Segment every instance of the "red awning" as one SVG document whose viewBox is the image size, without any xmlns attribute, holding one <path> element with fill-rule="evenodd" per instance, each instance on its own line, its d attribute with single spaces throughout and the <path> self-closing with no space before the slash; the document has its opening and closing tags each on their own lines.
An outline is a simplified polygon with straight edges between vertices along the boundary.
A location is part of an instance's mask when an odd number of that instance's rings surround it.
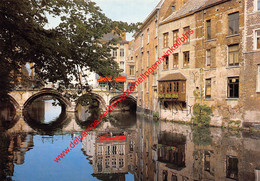
<svg viewBox="0 0 260 181">
<path fill-rule="evenodd" d="M 99 82 L 103 82 L 112 81 L 112 78 L 110 77 L 99 77 L 101 78 L 96 80 Z M 114 80 L 117 82 L 126 82 L 126 77 L 124 76 L 119 76 L 121 77 L 116 77 Z"/>
</svg>

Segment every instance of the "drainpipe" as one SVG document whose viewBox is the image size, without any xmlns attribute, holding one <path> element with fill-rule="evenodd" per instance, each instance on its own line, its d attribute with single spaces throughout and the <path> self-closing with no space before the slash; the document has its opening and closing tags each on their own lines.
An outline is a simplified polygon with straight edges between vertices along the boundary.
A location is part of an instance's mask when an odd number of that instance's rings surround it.
<svg viewBox="0 0 260 181">
<path fill-rule="evenodd" d="M 159 56 L 159 12 L 160 8 L 158 8 L 157 11 L 157 25 L 156 23 L 157 29 L 157 48 L 156 53 L 158 57 L 156 57 L 156 61 Z M 160 71 L 159 73 L 159 67 L 158 65 L 157 72 L 157 84 L 156 82 L 157 86 L 157 97 L 156 95 L 158 102 L 157 104 L 160 106 L 158 106 L 159 110 L 158 113 L 159 111 L 159 117 L 161 117 L 161 104 L 159 103 L 158 96 L 159 88 L 158 84 L 159 78 L 160 77 L 159 75 Z"/>
</svg>

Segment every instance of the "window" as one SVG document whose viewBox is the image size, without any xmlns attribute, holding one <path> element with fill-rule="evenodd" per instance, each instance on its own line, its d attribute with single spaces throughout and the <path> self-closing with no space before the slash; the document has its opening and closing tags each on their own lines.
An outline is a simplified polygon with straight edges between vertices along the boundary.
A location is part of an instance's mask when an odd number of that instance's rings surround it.
<svg viewBox="0 0 260 181">
<path fill-rule="evenodd" d="M 232 45 L 228 46 L 228 50 L 229 48 L 228 52 L 229 66 L 234 66 L 239 65 L 239 46 L 237 43 L 236 45 Z"/>
<path fill-rule="evenodd" d="M 120 49 L 120 57 L 124 57 L 124 49 Z"/>
<path fill-rule="evenodd" d="M 124 69 L 124 62 L 120 62 L 120 69 Z"/>
<path fill-rule="evenodd" d="M 232 78 L 228 78 L 228 98 L 239 98 L 239 77 L 230 77 Z"/>
<path fill-rule="evenodd" d="M 205 88 L 206 89 L 205 92 L 205 97 L 207 98 L 211 98 L 211 79 L 206 79 L 206 83 Z"/>
<path fill-rule="evenodd" d="M 142 56 L 141 59 L 141 67 L 143 71 L 144 68 L 144 53 L 142 51 L 141 56 Z"/>
<path fill-rule="evenodd" d="M 188 27 L 190 26 L 184 28 L 184 33 L 185 35 L 188 31 L 189 33 L 190 27 Z M 188 37 L 184 43 L 186 44 L 190 42 L 190 37 L 191 36 L 187 35 Z"/>
<path fill-rule="evenodd" d="M 138 60 L 138 56 L 136 56 L 136 62 L 135 60 L 136 64 L 136 72 L 138 72 L 138 62 L 139 64 Z"/>
<path fill-rule="evenodd" d="M 110 160 L 109 159 L 105 159 L 105 168 L 110 168 Z"/>
<path fill-rule="evenodd" d="M 112 154 L 115 155 L 117 154 L 117 147 L 118 146 L 114 145 L 112 147 Z"/>
<path fill-rule="evenodd" d="M 257 10 L 260 10 L 260 0 L 257 0 Z"/>
<path fill-rule="evenodd" d="M 158 35 L 158 30 L 157 19 L 155 22 L 156 26 L 155 33 L 155 37 L 159 36 Z"/>
<path fill-rule="evenodd" d="M 121 158 L 119 160 L 119 168 L 123 168 L 124 166 L 124 160 L 125 159 Z"/>
<path fill-rule="evenodd" d="M 149 56 L 149 50 L 147 53 L 147 67 L 149 67 L 149 58 L 150 54 Z"/>
<path fill-rule="evenodd" d="M 179 82 L 174 82 L 174 91 L 175 93 L 179 93 Z"/>
<path fill-rule="evenodd" d="M 117 50 L 113 50 L 113 57 L 117 57 Z"/>
<path fill-rule="evenodd" d="M 205 151 L 204 154 L 204 170 L 210 172 L 210 156 L 211 156 L 209 151 Z"/>
<path fill-rule="evenodd" d="M 173 173 L 172 174 L 171 181 L 178 181 L 177 175 Z"/>
<path fill-rule="evenodd" d="M 239 32 L 239 13 L 237 12 L 236 13 L 230 14 L 229 15 L 228 20 L 229 18 L 229 35 L 238 34 Z"/>
<path fill-rule="evenodd" d="M 124 46 L 124 44 L 120 44 L 120 46 Z"/>
<path fill-rule="evenodd" d="M 177 43 L 175 42 L 178 41 L 178 36 L 179 30 L 174 30 L 173 33 L 173 44 Z"/>
<path fill-rule="evenodd" d="M 141 47 L 143 47 L 143 33 L 141 36 Z"/>
<path fill-rule="evenodd" d="M 129 72 L 130 76 L 134 76 L 135 75 L 134 71 L 134 67 L 136 66 L 129 66 Z"/>
<path fill-rule="evenodd" d="M 256 43 L 255 44 L 256 49 L 260 49 L 260 30 L 256 30 L 255 33 L 256 38 L 255 39 Z"/>
<path fill-rule="evenodd" d="M 153 75 L 153 85 L 157 85 L 157 73 L 156 71 Z"/>
<path fill-rule="evenodd" d="M 210 40 L 211 38 L 211 20 L 207 20 L 206 22 L 207 30 L 207 39 Z"/>
<path fill-rule="evenodd" d="M 163 40 L 164 42 L 163 41 L 164 48 L 168 48 L 168 37 L 169 33 L 164 33 L 163 36 Z"/>
<path fill-rule="evenodd" d="M 102 155 L 102 146 L 98 146 L 98 155 Z"/>
<path fill-rule="evenodd" d="M 133 61 L 133 55 L 131 58 L 131 61 Z"/>
<path fill-rule="evenodd" d="M 211 50 L 206 50 L 206 65 L 209 66 L 211 65 Z"/>
<path fill-rule="evenodd" d="M 185 52 L 183 52 L 183 67 L 188 67 L 189 65 L 190 60 L 189 51 Z"/>
<path fill-rule="evenodd" d="M 258 65 L 257 76 L 257 85 L 256 83 L 257 87 L 257 92 L 260 92 L 260 64 Z"/>
<path fill-rule="evenodd" d="M 116 168 L 116 158 L 112 158 L 112 168 Z"/>
<path fill-rule="evenodd" d="M 149 43 L 149 29 L 147 29 L 147 43 Z"/>
<path fill-rule="evenodd" d="M 175 11 L 175 7 L 176 6 L 172 5 L 172 11 Z"/>
<path fill-rule="evenodd" d="M 110 155 L 110 146 L 106 146 L 105 149 L 105 153 L 106 155 Z"/>
<path fill-rule="evenodd" d="M 169 57 L 167 56 L 166 55 L 165 60 L 163 65 L 163 69 L 166 70 L 169 68 Z"/>
<path fill-rule="evenodd" d="M 238 158 L 236 157 L 231 156 L 227 156 L 226 171 L 226 177 L 228 178 L 237 180 L 238 178 Z"/>
<path fill-rule="evenodd" d="M 178 65 L 179 55 L 180 54 L 176 53 L 174 54 L 173 55 L 173 68 L 178 68 Z"/>
<path fill-rule="evenodd" d="M 168 178 L 168 172 L 165 170 L 163 170 L 163 176 L 162 174 L 163 178 L 163 179 L 161 180 L 166 181 L 168 180 L 167 176 Z"/>
</svg>

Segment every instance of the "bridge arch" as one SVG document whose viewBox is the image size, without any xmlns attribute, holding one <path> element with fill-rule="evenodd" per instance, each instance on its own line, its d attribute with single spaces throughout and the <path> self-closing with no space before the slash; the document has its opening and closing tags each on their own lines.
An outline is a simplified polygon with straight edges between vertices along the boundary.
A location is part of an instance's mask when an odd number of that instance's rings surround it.
<svg viewBox="0 0 260 181">
<path fill-rule="evenodd" d="M 16 110 L 20 109 L 20 106 L 18 102 L 10 95 L 8 95 L 7 100 L 8 100 L 12 103 Z"/>
<path fill-rule="evenodd" d="M 91 97 L 92 95 L 92 98 L 97 100 L 98 101 L 100 105 L 99 108 L 102 108 L 100 109 L 105 110 L 107 106 L 106 107 L 106 103 L 103 97 L 100 95 L 92 92 L 90 95 Z M 80 103 L 79 102 L 80 98 L 81 98 L 86 95 L 88 94 L 84 94 L 80 96 L 76 102 L 76 109 L 78 107 Z"/>
<path fill-rule="evenodd" d="M 118 106 L 117 110 L 128 110 L 136 112 L 134 111 L 136 111 L 137 99 L 134 97 L 130 95 L 128 95 Z M 120 98 L 121 94 L 119 95 L 117 95 L 111 98 L 109 102 L 109 105 L 111 105 L 113 101 L 114 101 Z"/>
<path fill-rule="evenodd" d="M 55 90 L 51 89 L 42 89 L 41 91 L 35 94 L 34 94 L 26 100 L 23 106 L 25 108 L 29 105 L 35 100 L 40 97 L 45 96 L 52 96 L 59 100 L 59 101 L 62 105 L 63 110 L 64 108 L 66 109 L 67 107 L 71 107 L 72 105 L 70 101 L 66 98 L 59 92 Z"/>
</svg>

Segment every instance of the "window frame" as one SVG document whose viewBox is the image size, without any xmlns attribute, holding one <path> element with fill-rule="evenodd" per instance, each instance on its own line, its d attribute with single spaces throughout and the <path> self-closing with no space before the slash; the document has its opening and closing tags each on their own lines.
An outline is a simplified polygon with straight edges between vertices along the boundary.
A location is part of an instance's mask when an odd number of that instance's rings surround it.
<svg viewBox="0 0 260 181">
<path fill-rule="evenodd" d="M 179 35 L 179 29 L 175 29 L 177 30 L 173 30 L 173 45 L 177 43 L 175 42 L 178 41 Z M 176 37 L 176 35 L 177 35 L 177 36 Z"/>
<path fill-rule="evenodd" d="M 212 79 L 210 78 L 206 79 L 205 80 L 205 98 L 207 99 L 211 99 L 212 97 Z M 208 93 L 208 89 L 206 88 L 210 87 L 210 94 L 206 94 Z"/>
<path fill-rule="evenodd" d="M 124 57 L 125 56 L 125 52 L 124 49 L 121 48 L 120 51 L 120 57 Z"/>
<path fill-rule="evenodd" d="M 191 26 L 187 26 L 183 28 L 184 35 L 185 34 L 188 32 L 189 32 L 190 28 L 190 27 Z M 190 42 L 190 36 L 188 36 L 188 37 L 183 44 L 189 44 Z M 187 30 L 187 31 L 186 32 L 186 30 Z"/>
<path fill-rule="evenodd" d="M 183 67 L 189 67 L 190 61 L 190 51 L 184 51 L 183 54 Z M 188 64 L 186 61 L 185 55 L 187 52 L 188 56 Z M 187 64 L 187 65 L 185 64 L 186 62 Z"/>
<path fill-rule="evenodd" d="M 163 70 L 169 70 L 169 56 L 165 56 L 165 60 L 163 64 Z"/>
<path fill-rule="evenodd" d="M 240 47 L 239 44 L 231 44 L 233 45 L 228 45 L 228 53 L 227 51 L 228 55 L 228 66 L 230 67 L 235 66 L 239 66 L 240 62 L 239 55 L 240 51 Z M 236 51 L 231 51 L 230 52 L 230 48 L 233 46 L 238 46 L 238 50 Z M 235 59 L 234 57 L 235 53 L 235 52 L 239 53 L 238 54 L 238 60 L 236 64 Z M 231 65 L 230 60 L 230 53 L 234 54 L 233 55 L 233 62 Z"/>
<path fill-rule="evenodd" d="M 212 58 L 212 53 L 211 49 L 207 49 L 206 52 L 206 66 L 208 66 L 208 67 L 212 65 L 211 56 Z"/>
<path fill-rule="evenodd" d="M 260 29 L 255 29 L 254 32 L 254 50 L 260 50 Z M 259 37 L 259 49 L 258 47 L 257 41 L 258 42 L 257 40 Z M 259 36 L 258 34 L 259 31 Z"/>
<path fill-rule="evenodd" d="M 259 92 L 260 94 L 260 64 L 258 64 L 257 67 L 257 75 L 256 82 L 257 80 L 256 85 L 256 92 Z"/>
<path fill-rule="evenodd" d="M 114 50 L 113 51 L 113 57 L 117 57 L 117 51 L 118 49 Z"/>
<path fill-rule="evenodd" d="M 147 30 L 147 44 L 149 44 L 150 38 L 150 33 L 149 35 L 150 31 L 149 33 L 149 27 Z"/>
<path fill-rule="evenodd" d="M 169 43 L 169 32 L 165 32 L 167 33 L 163 33 L 163 48 L 168 48 L 169 46 L 168 47 Z"/>
<path fill-rule="evenodd" d="M 173 68 L 178 68 L 179 66 L 179 53 L 174 53 L 173 56 Z M 176 59 L 177 56 L 177 61 Z"/>
<path fill-rule="evenodd" d="M 207 40 L 208 40 L 212 39 L 211 30 L 211 19 L 210 19 L 206 21 L 206 34 Z"/>
<path fill-rule="evenodd" d="M 227 82 L 227 98 L 232 99 L 239 99 L 239 93 L 240 93 L 239 89 L 240 79 L 239 81 L 240 77 L 239 76 L 235 76 L 233 77 L 228 77 Z M 237 91 L 238 96 L 237 97 L 233 96 L 235 95 L 235 87 L 234 87 L 237 83 L 238 87 L 238 91 L 237 89 L 238 93 Z M 229 89 L 231 89 L 230 84 L 233 85 L 232 89 L 233 88 L 234 89 L 232 97 L 230 94 L 231 94 L 231 90 Z M 232 79 L 238 79 L 238 82 L 232 82 L 230 83 L 231 78 Z"/>
<path fill-rule="evenodd" d="M 131 76 L 135 76 L 135 66 L 133 65 L 129 65 L 129 75 Z"/>
<path fill-rule="evenodd" d="M 228 35 L 234 35 L 239 34 L 239 12 L 233 12 L 235 13 L 228 14 Z M 233 21 L 235 27 L 232 28 L 234 29 L 232 33 L 230 30 L 231 25 L 234 25 L 232 24 L 231 24 Z M 238 15 L 236 20 L 235 18 L 233 19 L 231 19 L 231 16 L 234 15 L 236 14 Z M 236 21 L 237 19 L 237 23 L 236 25 Z"/>
</svg>

